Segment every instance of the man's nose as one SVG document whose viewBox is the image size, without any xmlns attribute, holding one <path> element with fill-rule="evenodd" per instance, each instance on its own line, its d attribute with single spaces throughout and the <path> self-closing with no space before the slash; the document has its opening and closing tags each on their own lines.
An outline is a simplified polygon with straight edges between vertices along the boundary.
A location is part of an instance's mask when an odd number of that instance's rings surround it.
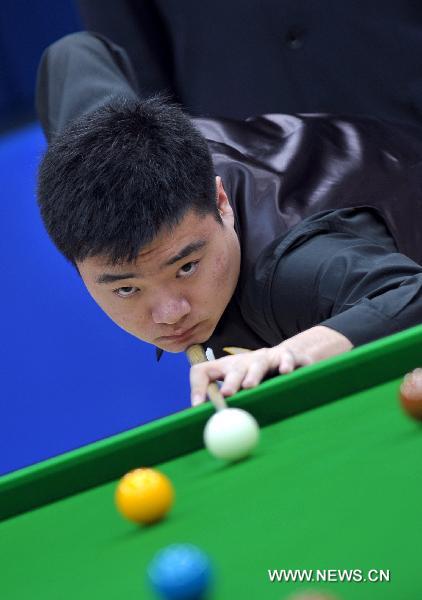
<svg viewBox="0 0 422 600">
<path fill-rule="evenodd" d="M 178 322 L 190 312 L 190 305 L 185 298 L 160 298 L 155 301 L 152 310 L 152 318 L 155 323 L 174 324 Z"/>
</svg>

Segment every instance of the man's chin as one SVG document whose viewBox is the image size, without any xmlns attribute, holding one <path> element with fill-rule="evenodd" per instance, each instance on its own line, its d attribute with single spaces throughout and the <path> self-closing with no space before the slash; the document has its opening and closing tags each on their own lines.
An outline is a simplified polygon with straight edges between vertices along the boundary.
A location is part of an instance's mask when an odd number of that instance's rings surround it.
<svg viewBox="0 0 422 600">
<path fill-rule="evenodd" d="M 185 351 L 191 346 L 195 344 L 201 344 L 207 340 L 202 338 L 198 339 L 197 337 L 193 337 L 193 338 L 187 341 L 183 341 L 166 344 L 161 344 L 160 348 L 169 353 L 180 353 Z"/>
</svg>

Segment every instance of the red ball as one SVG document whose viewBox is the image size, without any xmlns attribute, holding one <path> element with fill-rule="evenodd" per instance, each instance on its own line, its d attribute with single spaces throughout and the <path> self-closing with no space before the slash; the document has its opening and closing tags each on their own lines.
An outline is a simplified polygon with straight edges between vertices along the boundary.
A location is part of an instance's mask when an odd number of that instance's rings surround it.
<svg viewBox="0 0 422 600">
<path fill-rule="evenodd" d="M 422 368 L 417 368 L 411 372 L 405 375 L 403 382 L 400 387 L 400 398 L 401 404 L 405 412 L 412 417 L 418 420 L 422 420 Z"/>
</svg>

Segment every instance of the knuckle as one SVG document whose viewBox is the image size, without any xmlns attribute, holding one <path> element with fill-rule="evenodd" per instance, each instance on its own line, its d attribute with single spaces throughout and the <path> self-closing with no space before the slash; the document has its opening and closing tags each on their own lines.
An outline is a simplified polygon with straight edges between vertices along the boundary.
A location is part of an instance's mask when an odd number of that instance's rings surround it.
<svg viewBox="0 0 422 600">
<path fill-rule="evenodd" d="M 253 354 L 252 359 L 249 364 L 259 367 L 261 367 L 271 361 L 271 353 L 269 348 L 264 348 L 259 350 L 258 350 Z"/>
<path fill-rule="evenodd" d="M 190 371 L 191 374 L 195 376 L 202 373 L 203 369 L 203 365 L 199 364 L 194 364 L 196 365 L 191 366 Z"/>
<path fill-rule="evenodd" d="M 245 366 L 241 364 L 236 364 L 230 371 L 227 376 L 231 379 L 236 378 L 243 375 L 245 371 Z"/>
</svg>

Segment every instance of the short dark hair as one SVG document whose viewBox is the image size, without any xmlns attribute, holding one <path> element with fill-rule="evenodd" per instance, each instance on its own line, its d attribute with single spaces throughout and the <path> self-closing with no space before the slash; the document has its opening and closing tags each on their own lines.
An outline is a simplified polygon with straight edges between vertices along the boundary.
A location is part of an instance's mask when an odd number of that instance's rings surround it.
<svg viewBox="0 0 422 600">
<path fill-rule="evenodd" d="M 134 260 L 143 247 L 151 243 L 160 231 L 174 228 L 190 209 L 202 216 L 213 214 L 218 223 L 222 223 L 216 202 L 216 191 L 213 165 L 206 141 L 181 109 L 161 96 L 135 102 L 123 99 L 107 104 L 75 121 L 51 143 L 40 164 L 38 183 L 38 201 L 42 218 L 48 233 L 60 252 L 73 264 L 90 256 L 105 255 L 111 264 Z"/>
</svg>

